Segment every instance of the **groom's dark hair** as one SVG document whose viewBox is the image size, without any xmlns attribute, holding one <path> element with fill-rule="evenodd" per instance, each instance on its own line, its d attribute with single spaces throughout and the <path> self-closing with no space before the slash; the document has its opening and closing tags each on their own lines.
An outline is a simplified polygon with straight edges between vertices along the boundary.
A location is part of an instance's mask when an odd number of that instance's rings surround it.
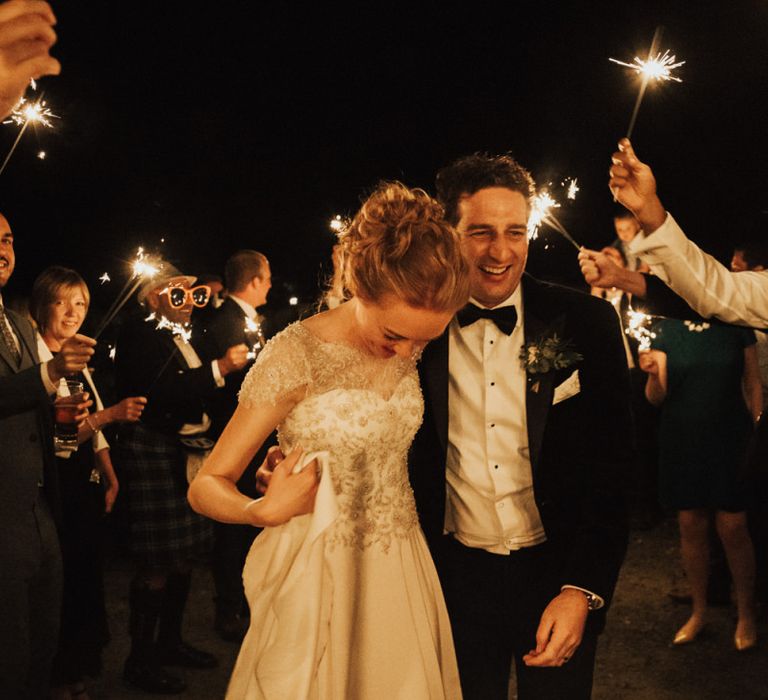
<svg viewBox="0 0 768 700">
<path fill-rule="evenodd" d="M 535 185 L 532 176 L 509 154 L 493 156 L 487 154 L 478 153 L 460 158 L 438 172 L 436 179 L 437 198 L 444 207 L 447 220 L 455 226 L 459 221 L 458 204 L 462 196 L 472 195 L 480 190 L 492 187 L 502 187 L 521 193 L 529 205 L 535 193 Z"/>
</svg>

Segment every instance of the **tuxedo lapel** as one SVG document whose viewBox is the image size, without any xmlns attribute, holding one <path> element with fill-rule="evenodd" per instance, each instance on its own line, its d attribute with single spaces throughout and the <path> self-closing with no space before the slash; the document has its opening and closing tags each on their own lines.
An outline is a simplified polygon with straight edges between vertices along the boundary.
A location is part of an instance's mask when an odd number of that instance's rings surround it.
<svg viewBox="0 0 768 700">
<path fill-rule="evenodd" d="M 447 452 L 448 414 L 448 353 L 449 347 L 448 328 L 441 336 L 428 344 L 424 351 L 421 362 L 422 385 L 428 407 L 434 423 L 434 428 L 439 439 L 443 454 Z"/>
<path fill-rule="evenodd" d="M 555 385 L 555 371 L 532 374 L 527 371 L 526 386 L 526 413 L 530 460 L 534 474 L 538 464 L 548 413 L 552 403 Z M 547 308 L 539 283 L 525 275 L 523 282 L 524 342 L 526 346 L 530 343 L 537 343 L 554 335 L 561 337 L 565 322 L 565 314 L 552 315 L 553 309 Z"/>
</svg>

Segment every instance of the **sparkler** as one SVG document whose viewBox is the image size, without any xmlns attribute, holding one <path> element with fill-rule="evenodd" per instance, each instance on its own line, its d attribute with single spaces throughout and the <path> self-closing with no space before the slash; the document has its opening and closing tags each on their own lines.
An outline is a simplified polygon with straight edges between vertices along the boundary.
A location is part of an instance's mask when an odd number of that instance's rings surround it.
<svg viewBox="0 0 768 700">
<path fill-rule="evenodd" d="M 153 311 L 144 321 L 157 321 L 156 330 L 162 330 L 166 329 L 170 330 L 173 335 L 180 338 L 185 343 L 189 343 L 192 335 L 191 325 L 187 323 L 182 323 L 170 321 L 167 317 L 161 315 L 158 317 Z"/>
<path fill-rule="evenodd" d="M 152 261 L 140 246 L 131 267 L 132 274 L 126 282 L 122 289 L 108 310 L 93 337 L 96 339 L 116 316 L 128 300 L 144 281 L 153 277 L 162 267 L 162 263 L 158 261 Z M 104 282 L 110 276 L 105 272 L 100 279 Z"/>
<path fill-rule="evenodd" d="M 655 32 L 647 59 L 643 60 L 636 56 L 633 63 L 628 63 L 611 58 L 609 60 L 617 64 L 634 70 L 642 79 L 638 94 L 627 132 L 626 137 L 630 140 L 634 128 L 641 103 L 650 80 L 661 81 L 668 81 L 683 82 L 680 78 L 672 74 L 673 70 L 683 65 L 685 61 L 678 62 L 675 55 L 670 55 L 669 49 L 661 53 L 658 48 L 663 28 L 658 27 Z"/>
<path fill-rule="evenodd" d="M 351 221 L 347 218 L 337 214 L 335 217 L 330 220 L 329 225 L 330 230 L 336 234 L 338 238 L 347 230 L 350 225 Z"/>
<path fill-rule="evenodd" d="M 566 186 L 567 181 L 567 199 L 571 200 L 575 200 L 577 194 L 580 190 L 577 184 L 577 178 L 572 178 L 563 182 L 563 186 Z"/>
<path fill-rule="evenodd" d="M 640 352 L 650 350 L 652 340 L 656 338 L 656 333 L 650 330 L 648 326 L 653 317 L 649 315 L 630 308 L 628 311 L 628 324 L 624 332 L 639 342 L 638 349 Z"/>
<path fill-rule="evenodd" d="M 248 345 L 252 348 L 247 355 L 247 359 L 255 359 L 259 352 L 265 344 L 265 340 L 261 325 L 257 320 L 246 317 L 244 331 Z"/>
<path fill-rule="evenodd" d="M 547 190 L 543 190 L 535 195 L 531 204 L 531 210 L 528 221 L 528 239 L 532 240 L 538 237 L 538 231 L 544 223 L 558 232 L 578 250 L 582 249 L 552 212 L 552 209 L 559 208 L 560 204 L 555 200 Z"/>
<path fill-rule="evenodd" d="M 108 273 L 106 271 L 99 279 L 102 285 L 106 283 L 111 281 L 111 279 Z"/>
<path fill-rule="evenodd" d="M 7 124 L 13 123 L 21 127 L 15 140 L 0 168 L 0 174 L 2 174 L 29 124 L 40 124 L 48 128 L 54 127 L 51 119 L 59 119 L 58 115 L 53 114 L 42 97 L 35 102 L 31 102 L 24 96 L 12 111 L 8 119 L 2 123 Z M 31 87 L 34 91 L 37 85 L 32 81 Z M 44 151 L 42 156 L 38 155 L 42 160 L 45 156 Z"/>
</svg>

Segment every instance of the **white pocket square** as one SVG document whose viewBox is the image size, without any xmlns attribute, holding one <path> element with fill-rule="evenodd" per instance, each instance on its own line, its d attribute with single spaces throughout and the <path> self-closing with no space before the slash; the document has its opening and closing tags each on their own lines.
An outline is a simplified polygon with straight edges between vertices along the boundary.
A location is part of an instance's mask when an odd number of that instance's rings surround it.
<svg viewBox="0 0 768 700">
<path fill-rule="evenodd" d="M 579 370 L 575 370 L 568 378 L 555 388 L 552 404 L 553 405 L 568 399 L 578 394 L 580 391 Z"/>
</svg>

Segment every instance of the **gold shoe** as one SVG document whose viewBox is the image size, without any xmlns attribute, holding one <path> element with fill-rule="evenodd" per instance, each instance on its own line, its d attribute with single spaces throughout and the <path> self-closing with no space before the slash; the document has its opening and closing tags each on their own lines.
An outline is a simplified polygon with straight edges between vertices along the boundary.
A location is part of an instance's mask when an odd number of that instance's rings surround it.
<svg viewBox="0 0 768 700">
<path fill-rule="evenodd" d="M 704 622 L 702 622 L 691 617 L 677 632 L 673 640 L 673 645 L 684 645 L 694 642 L 705 626 Z"/>
<path fill-rule="evenodd" d="M 754 621 L 744 625 L 738 624 L 734 636 L 734 644 L 737 651 L 742 652 L 752 649 L 757 646 L 757 634 Z"/>
</svg>

